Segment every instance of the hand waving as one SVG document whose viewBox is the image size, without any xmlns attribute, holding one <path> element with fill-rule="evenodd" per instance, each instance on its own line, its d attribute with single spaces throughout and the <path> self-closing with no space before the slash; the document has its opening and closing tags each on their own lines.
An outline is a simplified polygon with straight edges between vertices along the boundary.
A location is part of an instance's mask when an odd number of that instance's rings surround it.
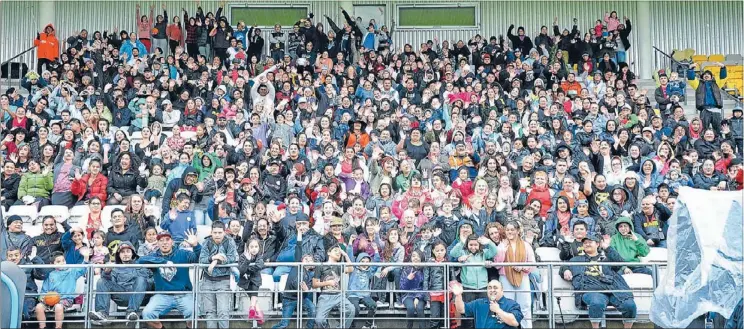
<svg viewBox="0 0 744 329">
<path fill-rule="evenodd" d="M 193 247 L 196 247 L 194 246 L 198 245 L 198 238 L 196 234 L 197 233 L 190 229 L 185 232 L 186 236 L 186 237 L 185 241 L 190 245 Z"/>
</svg>

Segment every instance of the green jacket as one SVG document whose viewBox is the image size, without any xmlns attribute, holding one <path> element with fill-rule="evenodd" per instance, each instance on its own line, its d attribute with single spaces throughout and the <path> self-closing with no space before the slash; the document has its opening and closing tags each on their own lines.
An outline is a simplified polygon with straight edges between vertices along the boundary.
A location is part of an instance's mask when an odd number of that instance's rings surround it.
<svg viewBox="0 0 744 329">
<path fill-rule="evenodd" d="M 461 269 L 461 280 L 463 287 L 471 289 L 485 289 L 488 282 L 488 274 L 485 266 L 466 266 Z M 496 245 L 490 241 L 487 245 L 485 245 L 482 251 L 472 255 L 465 263 L 483 263 L 486 261 L 492 261 L 498 252 Z M 461 242 L 458 242 L 453 248 L 450 253 L 450 257 L 457 258 L 470 253 L 464 249 L 465 245 Z"/>
<path fill-rule="evenodd" d="M 18 189 L 18 198 L 20 199 L 27 195 L 38 197 L 48 198 L 53 188 L 53 176 L 52 172 L 47 174 L 26 172 L 28 173 L 23 174 Z"/>
<path fill-rule="evenodd" d="M 648 255 L 650 251 L 650 249 L 646 242 L 641 236 L 634 232 L 634 228 L 632 220 L 628 217 L 620 217 L 615 223 L 616 228 L 622 223 L 630 224 L 630 230 L 638 239 L 635 241 L 627 237 L 623 236 L 618 232 L 611 237 L 611 245 L 622 257 L 625 261 L 632 262 L 640 262 L 640 257 L 644 257 Z"/>
<path fill-rule="evenodd" d="M 217 167 L 222 167 L 222 163 L 220 159 L 216 155 L 212 153 L 201 153 L 193 158 L 192 165 L 196 170 L 199 174 L 198 181 L 201 182 L 213 174 Z M 202 164 L 202 159 L 207 156 L 210 160 L 211 164 L 209 167 L 204 167 Z"/>
</svg>

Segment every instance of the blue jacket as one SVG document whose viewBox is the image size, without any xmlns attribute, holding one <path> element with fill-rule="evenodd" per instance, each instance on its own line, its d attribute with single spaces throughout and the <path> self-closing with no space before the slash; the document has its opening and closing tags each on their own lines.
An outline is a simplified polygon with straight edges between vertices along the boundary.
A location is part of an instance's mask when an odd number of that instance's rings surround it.
<svg viewBox="0 0 744 329">
<path fill-rule="evenodd" d="M 192 291 L 192 286 L 189 274 L 189 268 L 181 267 L 178 268 L 172 267 L 151 268 L 154 275 L 155 291 Z M 137 264 L 192 264 L 198 262 L 198 255 L 201 251 L 201 245 L 197 245 L 192 251 L 181 249 L 174 249 L 169 255 L 163 255 L 161 251 L 157 251 L 151 255 L 142 257 L 137 260 Z"/>
<path fill-rule="evenodd" d="M 374 274 L 377 270 L 377 266 L 369 266 L 366 270 L 362 270 L 359 266 L 355 266 L 354 271 L 350 274 L 348 286 L 349 297 L 358 297 L 363 298 L 371 295 L 370 291 L 359 291 L 362 290 L 370 290 L 370 284 Z M 362 252 L 356 258 L 356 262 L 360 262 L 363 258 L 367 257 L 371 258 L 370 264 L 375 263 L 380 261 L 379 254 L 375 254 L 373 258 L 366 253 Z"/>
<path fill-rule="evenodd" d="M 132 57 L 132 50 L 136 47 L 139 51 L 139 57 L 145 57 L 147 54 L 147 50 L 143 43 L 141 41 L 137 40 L 135 45 L 132 44 L 131 40 L 127 40 L 129 41 L 123 41 L 120 50 L 120 55 L 124 53 L 126 53 L 128 57 L 127 56 L 127 60 L 131 59 Z"/>
<path fill-rule="evenodd" d="M 40 290 L 41 297 L 48 292 L 55 292 L 59 293 L 61 298 L 71 300 L 75 298 L 78 294 L 76 292 L 77 280 L 85 275 L 86 271 L 86 267 L 82 267 L 78 268 L 70 268 L 62 270 L 55 270 L 49 273 L 46 279 L 43 283 L 41 291 Z"/>
<path fill-rule="evenodd" d="M 486 298 L 480 298 L 465 304 L 465 317 L 473 317 L 475 322 L 475 328 L 517 328 L 509 326 L 502 322 L 497 321 L 497 318 L 493 316 L 490 310 L 490 301 Z M 523 315 L 520 305 L 515 301 L 506 297 L 502 297 L 498 302 L 501 309 L 506 312 L 514 315 L 517 322 L 521 322 Z"/>
<path fill-rule="evenodd" d="M 65 260 L 67 264 L 81 264 L 84 262 L 84 258 L 75 247 L 74 243 L 71 239 L 71 232 L 67 231 L 61 238 L 61 243 L 63 248 L 65 252 L 64 251 Z"/>
<path fill-rule="evenodd" d="M 177 215 L 175 220 L 171 220 L 169 215 L 165 215 L 161 223 L 161 227 L 162 229 L 170 232 L 174 241 L 179 243 L 185 239 L 185 232 L 190 229 L 196 231 L 195 215 L 193 211 L 189 210 L 184 211 L 178 211 Z"/>
<path fill-rule="evenodd" d="M 408 299 L 413 299 L 418 298 L 422 303 L 424 300 L 428 300 L 429 294 L 423 291 L 424 275 L 423 268 L 417 268 L 410 266 L 403 269 L 400 274 L 400 280 L 399 282 L 400 290 L 417 291 L 415 292 L 405 292 L 401 300 L 404 301 Z M 408 275 L 412 272 L 414 272 L 414 278 L 411 280 L 408 279 Z"/>
</svg>

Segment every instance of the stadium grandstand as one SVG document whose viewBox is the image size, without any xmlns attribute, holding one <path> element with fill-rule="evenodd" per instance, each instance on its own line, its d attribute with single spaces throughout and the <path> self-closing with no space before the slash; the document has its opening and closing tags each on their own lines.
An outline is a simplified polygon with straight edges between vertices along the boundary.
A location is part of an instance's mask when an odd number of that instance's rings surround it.
<svg viewBox="0 0 744 329">
<path fill-rule="evenodd" d="M 2 326 L 30 328 L 229 328 L 522 328 L 653 327 L 654 315 L 672 312 L 655 308 L 657 287 L 683 277 L 672 269 L 674 249 L 696 238 L 677 235 L 686 220 L 701 218 L 689 208 L 695 198 L 733 209 L 710 220 L 730 228 L 725 216 L 741 216 L 744 138 L 742 102 L 744 91 L 744 4 L 740 1 L 686 2 L 662 1 L 549 1 L 434 3 L 427 1 L 43 1 L 0 1 L 0 139 L 0 257 L 3 261 Z M 741 288 L 727 307 L 694 314 L 693 327 L 742 328 Z M 11 266 L 26 283 L 13 292 Z M 735 287 L 742 288 L 741 272 L 735 272 Z"/>
</svg>

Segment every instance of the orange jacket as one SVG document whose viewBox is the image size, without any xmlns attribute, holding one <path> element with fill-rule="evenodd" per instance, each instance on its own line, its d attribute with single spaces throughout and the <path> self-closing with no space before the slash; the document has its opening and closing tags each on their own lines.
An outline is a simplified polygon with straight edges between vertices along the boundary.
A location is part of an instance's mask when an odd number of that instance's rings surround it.
<svg viewBox="0 0 744 329">
<path fill-rule="evenodd" d="M 37 46 L 37 58 L 41 59 L 56 60 L 59 56 L 59 42 L 55 35 L 55 31 L 52 24 L 48 24 L 45 28 L 44 31 L 51 26 L 52 32 L 47 34 L 46 32 L 39 33 L 39 37 L 34 40 L 34 45 Z"/>
</svg>

